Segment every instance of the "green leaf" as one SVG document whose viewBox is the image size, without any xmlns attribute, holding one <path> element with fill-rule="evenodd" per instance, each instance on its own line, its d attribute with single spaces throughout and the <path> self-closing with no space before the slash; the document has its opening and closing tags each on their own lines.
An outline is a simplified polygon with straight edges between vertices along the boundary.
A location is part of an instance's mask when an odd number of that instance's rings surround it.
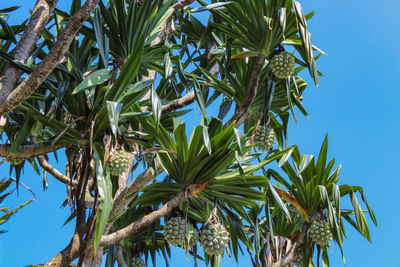
<svg viewBox="0 0 400 267">
<path fill-rule="evenodd" d="M 174 12 L 175 11 L 173 7 L 169 7 L 168 9 L 162 16 L 158 21 L 156 25 L 155 25 L 150 33 L 146 39 L 146 43 L 150 43 L 159 33 L 162 29 L 162 26 L 163 24 Z"/>
<path fill-rule="evenodd" d="M 282 168 L 283 164 L 284 166 L 286 162 L 287 162 L 291 155 L 294 149 L 294 147 L 292 148 L 287 151 L 286 152 L 280 159 L 279 162 L 279 167 Z"/>
<path fill-rule="evenodd" d="M 233 2 L 231 1 L 227 1 L 229 2 L 221 2 L 212 4 L 205 6 L 200 7 L 198 8 L 194 8 L 190 9 L 190 13 L 193 13 L 207 11 L 214 9 L 218 9 L 227 5 Z"/>
<path fill-rule="evenodd" d="M 35 122 L 35 120 L 33 120 L 31 116 L 27 115 L 26 116 L 24 122 L 21 129 L 19 130 L 18 134 L 14 140 L 13 141 L 11 145 L 10 151 L 12 154 L 16 153 L 20 145 L 25 141 L 26 141 L 30 133 Z"/>
<path fill-rule="evenodd" d="M 328 140 L 328 135 L 326 135 L 322 146 L 320 151 L 316 165 L 317 173 L 317 179 L 320 184 L 324 184 L 324 181 L 322 181 L 322 178 L 324 174 L 326 163 L 327 158 Z"/>
<path fill-rule="evenodd" d="M 207 127 L 203 125 L 202 124 L 203 132 L 203 139 L 205 147 L 207 150 L 210 156 L 212 154 L 212 150 L 211 143 Z"/>
<path fill-rule="evenodd" d="M 101 16 L 99 8 L 96 8 L 95 12 L 94 21 L 94 27 L 96 39 L 103 64 L 106 68 L 108 66 L 108 62 L 109 44 L 109 40 L 107 36 L 104 33 L 103 25 Z"/>
<path fill-rule="evenodd" d="M 289 220 L 291 220 L 291 217 L 289 211 L 284 203 L 276 191 L 274 187 L 268 179 L 268 184 L 271 192 L 278 205 L 279 208 L 283 210 Z"/>
<path fill-rule="evenodd" d="M 164 73 L 164 78 L 169 79 L 173 71 L 173 68 L 172 63 L 170 57 L 168 53 L 166 53 L 164 57 L 164 65 L 165 63 L 164 69 L 165 75 Z"/>
<path fill-rule="evenodd" d="M 106 95 L 106 100 L 112 101 L 116 101 L 125 91 L 129 86 L 134 79 L 139 69 L 142 55 L 143 51 L 143 41 L 144 37 L 142 37 L 136 44 L 135 48 L 128 58 L 121 71 L 118 77 L 113 85 Z"/>
<path fill-rule="evenodd" d="M 110 124 L 111 129 L 113 133 L 114 139 L 116 140 L 118 136 L 118 126 L 119 116 L 123 105 L 116 102 L 106 101 L 107 113 Z"/>
<path fill-rule="evenodd" d="M 197 81 L 196 77 L 193 74 L 192 76 L 194 83 L 195 97 L 198 104 L 201 112 L 204 118 L 208 118 L 206 116 L 206 109 L 204 101 L 204 97 L 203 96 L 202 91 L 198 82 Z"/>
<path fill-rule="evenodd" d="M 104 232 L 106 226 L 107 220 L 111 212 L 113 205 L 112 188 L 112 184 L 110 178 L 109 171 L 103 169 L 103 164 L 102 157 L 103 153 L 101 152 L 102 148 L 95 144 L 93 147 L 95 152 L 94 155 L 96 174 L 97 185 L 100 197 L 100 203 L 98 209 L 95 227 L 94 240 L 94 252 L 96 255 L 100 242 L 101 238 Z"/>
<path fill-rule="evenodd" d="M 323 247 L 322 261 L 323 267 L 327 267 L 331 266 L 329 264 L 329 258 L 326 247 Z"/>
<path fill-rule="evenodd" d="M 160 122 L 162 113 L 162 105 L 160 100 L 155 90 L 152 90 L 151 93 L 152 109 L 153 113 L 153 117 L 155 121 L 156 125 L 156 129 L 160 128 L 159 127 Z"/>
<path fill-rule="evenodd" d="M 303 155 L 303 153 L 300 157 L 300 163 L 298 167 L 299 167 L 298 172 L 299 175 L 305 170 L 312 161 L 314 157 L 313 155 Z"/>
<path fill-rule="evenodd" d="M 354 192 L 353 191 L 350 195 L 352 204 L 354 209 L 355 216 L 358 228 L 363 236 L 367 238 L 367 240 L 371 242 L 370 237 L 370 235 L 368 225 L 365 218 L 364 213 L 360 205 Z"/>
<path fill-rule="evenodd" d="M 110 69 L 101 69 L 92 73 L 83 80 L 79 85 L 75 87 L 72 93 L 73 94 L 75 94 L 84 90 L 103 83 L 107 81 L 111 78 L 112 74 L 112 70 Z"/>
<path fill-rule="evenodd" d="M 242 136 L 241 131 L 236 128 L 234 128 L 235 135 L 237 144 L 238 144 L 239 151 L 241 155 L 243 154 L 241 142 L 241 138 Z"/>
</svg>

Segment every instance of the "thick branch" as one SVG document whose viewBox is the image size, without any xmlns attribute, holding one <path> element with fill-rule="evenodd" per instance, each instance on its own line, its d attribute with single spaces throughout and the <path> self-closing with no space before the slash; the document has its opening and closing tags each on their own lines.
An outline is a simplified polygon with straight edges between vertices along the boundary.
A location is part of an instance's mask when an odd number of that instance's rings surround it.
<svg viewBox="0 0 400 267">
<path fill-rule="evenodd" d="M 126 205 L 128 205 L 131 200 L 132 199 L 125 199 L 125 197 L 138 191 L 147 184 L 151 181 L 158 175 L 163 172 L 163 169 L 160 164 L 157 164 L 157 173 L 154 172 L 154 168 L 151 167 L 147 169 L 138 176 L 119 194 L 114 203 L 113 210 L 111 211 L 110 218 L 114 217 L 116 215 L 122 211 Z"/>
<path fill-rule="evenodd" d="M 79 256 L 80 249 L 81 245 L 81 238 L 79 234 L 75 233 L 71 241 L 66 248 L 61 251 L 46 264 L 45 263 L 45 267 L 61 267 L 68 266 L 73 260 Z"/>
<path fill-rule="evenodd" d="M 296 252 L 301 245 L 306 241 L 306 236 L 307 230 L 309 226 L 309 223 L 304 223 L 301 231 L 297 238 L 297 241 L 296 241 L 288 252 L 283 259 L 281 259 L 273 264 L 272 267 L 283 267 L 289 264 L 294 260 L 297 255 Z"/>
<path fill-rule="evenodd" d="M 43 169 L 51 174 L 52 174 L 52 176 L 61 182 L 69 186 L 71 186 L 74 188 L 76 188 L 78 184 L 79 183 L 75 180 L 72 180 L 72 179 L 66 176 L 60 172 L 50 164 L 48 162 L 45 158 L 44 156 L 37 156 L 39 163 Z"/>
<path fill-rule="evenodd" d="M 21 145 L 15 154 L 11 154 L 10 149 L 11 149 L 11 145 L 10 144 L 6 144 L 0 145 L 0 156 L 7 158 L 13 159 L 20 158 L 27 158 L 41 155 L 49 153 L 57 150 L 63 147 L 63 145 L 52 145 L 49 143 L 36 143 L 38 144 Z"/>
<path fill-rule="evenodd" d="M 184 0 L 180 1 L 176 3 L 172 6 L 174 9 L 176 11 L 194 2 L 194 0 Z"/>
<path fill-rule="evenodd" d="M 34 8 L 30 19 L 28 23 L 20 40 L 16 46 L 12 54 L 15 59 L 16 60 L 25 64 L 32 53 L 35 47 L 37 42 L 40 37 L 45 26 L 48 23 L 50 16 L 54 9 L 58 1 L 56 0 L 38 0 Z M 0 78 L 0 99 L 5 99 L 11 92 L 16 82 L 23 72 L 23 71 L 18 68 L 12 64 L 8 64 L 4 70 Z"/>
<path fill-rule="evenodd" d="M 134 234 L 136 232 L 140 229 L 152 223 L 166 215 L 170 213 L 172 209 L 178 206 L 180 202 L 181 202 L 191 195 L 196 195 L 202 191 L 209 184 L 207 182 L 203 184 L 193 184 L 179 193 L 173 198 L 165 204 L 159 209 L 152 212 L 146 215 L 138 220 L 119 230 L 110 234 L 103 236 L 101 239 L 100 245 L 105 246 L 113 244 L 119 242 L 130 235 Z"/>
<path fill-rule="evenodd" d="M 123 254 L 122 248 L 119 244 L 117 250 L 117 255 L 116 257 L 118 264 L 119 267 L 128 267 L 127 263 L 125 261 Z"/>
<path fill-rule="evenodd" d="M 233 117 L 224 125 L 229 125 L 235 121 L 236 121 L 236 125 L 234 126 L 238 127 L 242 124 L 243 124 L 250 114 L 249 113 L 249 109 L 253 103 L 257 93 L 257 91 L 259 84 L 261 72 L 265 61 L 265 56 L 261 54 L 259 54 L 256 58 L 251 76 L 249 90 L 247 98 L 245 99 L 240 107 L 235 113 Z"/>
<path fill-rule="evenodd" d="M 83 6 L 70 18 L 68 23 L 49 53 L 45 58 L 31 74 L 14 90 L 8 95 L 0 98 L 0 116 L 12 110 L 18 106 L 40 86 L 57 65 L 69 48 L 70 45 L 75 36 L 88 17 L 93 11 L 100 0 L 87 0 Z"/>
</svg>

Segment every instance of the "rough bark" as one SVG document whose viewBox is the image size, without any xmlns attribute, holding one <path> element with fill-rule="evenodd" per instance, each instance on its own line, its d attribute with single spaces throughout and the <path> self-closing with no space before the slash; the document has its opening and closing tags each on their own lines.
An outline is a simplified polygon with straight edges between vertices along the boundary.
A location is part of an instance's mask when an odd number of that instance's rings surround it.
<svg viewBox="0 0 400 267">
<path fill-rule="evenodd" d="M 100 243 L 100 245 L 104 246 L 114 244 L 135 233 L 140 229 L 146 226 L 167 215 L 171 212 L 173 208 L 178 207 L 179 203 L 186 199 L 188 196 L 192 196 L 196 195 L 202 191 L 208 184 L 208 182 L 201 184 L 193 184 L 188 187 L 179 193 L 159 209 L 152 212 L 143 217 L 138 220 L 119 230 L 110 234 L 102 236 Z"/>
<path fill-rule="evenodd" d="M 184 0 L 180 1 L 176 3 L 172 6 L 174 9 L 176 11 L 194 2 L 194 0 Z"/>
<path fill-rule="evenodd" d="M 45 266 L 46 267 L 62 267 L 66 266 L 76 258 L 78 257 L 81 245 L 81 238 L 79 234 L 75 233 L 72 239 L 66 248 L 65 248 L 48 262 Z"/>
<path fill-rule="evenodd" d="M 196 92 L 192 91 L 190 92 L 184 96 L 175 100 L 168 104 L 162 106 L 162 112 L 167 113 L 174 110 L 184 107 L 194 102 L 195 100 L 195 93 Z"/>
<path fill-rule="evenodd" d="M 98 267 L 101 265 L 103 257 L 103 247 L 99 247 L 95 256 L 94 254 L 94 250 L 90 250 L 85 253 L 84 258 L 82 261 L 82 267 Z"/>
<path fill-rule="evenodd" d="M 110 218 L 114 217 L 116 215 L 121 212 L 124 208 L 126 206 L 130 203 L 131 199 L 125 199 L 125 197 L 129 195 L 138 191 L 152 180 L 158 175 L 163 172 L 163 168 L 158 163 L 157 170 L 157 174 L 152 167 L 151 167 L 147 169 L 138 176 L 121 192 L 115 200 L 113 208 L 112 212 L 111 210 Z"/>
<path fill-rule="evenodd" d="M 78 31 L 97 5 L 100 0 L 87 0 L 83 6 L 72 16 L 63 31 L 59 36 L 57 41 L 52 48 L 49 53 L 41 63 L 38 66 L 20 85 L 7 95 L 0 96 L 0 116 L 12 110 L 18 106 L 36 90 L 46 79 L 66 53 L 71 43 Z"/>
<path fill-rule="evenodd" d="M 121 267 L 128 267 L 127 263 L 125 261 L 123 254 L 122 247 L 120 246 L 119 245 L 117 251 L 117 255 L 116 259 L 117 257 L 118 266 Z"/>
<path fill-rule="evenodd" d="M 38 144 L 21 145 L 15 154 L 11 154 L 10 149 L 11 149 L 11 145 L 10 144 L 6 144 L 0 145 L 0 156 L 7 158 L 13 159 L 20 158 L 18 159 L 32 157 L 46 154 L 57 150 L 63 147 L 62 145 L 52 145 L 49 143 L 36 143 Z"/>
<path fill-rule="evenodd" d="M 44 28 L 48 22 L 51 14 L 53 11 L 58 1 L 56 0 L 38 0 L 34 8 L 30 19 L 20 40 L 16 46 L 12 54 L 15 60 L 25 64 L 32 53 L 41 35 Z M 8 64 L 4 70 L 0 78 L 0 99 L 5 99 L 10 93 L 13 89 L 19 77 L 22 75 L 23 71 L 17 67 L 12 64 Z"/>
</svg>

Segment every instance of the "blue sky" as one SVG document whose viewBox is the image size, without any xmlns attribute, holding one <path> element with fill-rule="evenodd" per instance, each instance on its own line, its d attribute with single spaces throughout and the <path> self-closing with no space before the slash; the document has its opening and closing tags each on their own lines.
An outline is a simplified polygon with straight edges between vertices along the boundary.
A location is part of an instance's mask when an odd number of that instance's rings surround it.
<svg viewBox="0 0 400 267">
<path fill-rule="evenodd" d="M 400 266 L 400 245 L 395 241 L 400 239 L 400 232 L 398 228 L 400 217 L 398 210 L 399 195 L 397 189 L 400 184 L 397 166 L 397 154 L 400 149 L 398 135 L 400 127 L 399 117 L 400 107 L 397 103 L 400 96 L 398 88 L 400 81 L 400 53 L 398 46 L 400 39 L 400 18 L 397 13 L 400 8 L 400 0 L 386 0 L 378 3 L 372 0 L 335 1 L 303 0 L 301 3 L 305 12 L 316 11 L 316 15 L 308 23 L 312 36 L 313 43 L 329 54 L 319 59 L 317 63 L 320 71 L 324 74 L 318 87 L 313 86 L 306 72 L 300 73 L 310 84 L 304 95 L 304 103 L 310 115 L 309 119 L 298 115 L 299 122 L 297 126 L 291 121 L 289 132 L 289 144 L 299 144 L 301 152 L 309 154 L 317 154 L 326 133 L 329 133 L 329 155 L 342 165 L 341 183 L 363 186 L 368 200 L 374 209 L 380 227 L 374 227 L 369 219 L 372 240 L 371 244 L 348 226 L 348 238 L 344 243 L 346 266 L 342 261 L 339 249 L 334 245 L 330 254 L 331 266 L 335 267 L 344 266 L 384 267 Z M 69 214 L 69 208 L 59 208 L 65 197 L 65 187 L 49 176 L 49 188 L 43 193 L 42 180 L 29 166 L 25 171 L 22 181 L 34 190 L 39 199 L 22 210 L 8 223 L 2 226 L 10 232 L 0 236 L 0 267 L 16 267 L 47 262 L 50 258 L 67 245 L 73 229 L 73 224 L 62 227 Z M 19 1 L 1 0 L 0 9 L 17 4 L 23 6 L 14 19 L 20 21 L 28 15 L 28 8 L 33 8 L 34 1 L 25 0 Z M 13 196 L 5 203 L 9 206 L 14 206 L 32 197 L 22 188 L 19 197 Z M 187 263 L 183 252 L 175 250 L 171 265 L 180 266 L 193 262 L 189 259 Z M 237 264 L 231 259 L 224 259 L 222 266 L 251 266 L 245 254 Z M 8 164 L 0 167 L 3 176 L 8 176 Z M 59 167 L 64 170 L 65 162 L 60 152 L 60 162 Z M 60 1 L 59 8 L 67 7 L 70 1 Z"/>
</svg>

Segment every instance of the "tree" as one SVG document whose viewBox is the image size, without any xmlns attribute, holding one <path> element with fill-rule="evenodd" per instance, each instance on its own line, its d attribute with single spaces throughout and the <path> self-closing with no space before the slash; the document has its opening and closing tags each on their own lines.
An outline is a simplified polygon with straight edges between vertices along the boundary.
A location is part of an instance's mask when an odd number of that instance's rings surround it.
<svg viewBox="0 0 400 267">
<path fill-rule="evenodd" d="M 56 8 L 57 1 L 38 0 L 29 20 L 17 25 L 8 25 L 7 17 L 16 7 L 1 10 L 1 47 L 0 110 L 2 130 L 7 139 L 0 147 L 0 155 L 13 162 L 18 184 L 23 167 L 29 163 L 39 172 L 48 173 L 67 186 L 68 192 L 65 203 L 71 208 L 71 216 L 65 221 L 76 224 L 75 232 L 67 246 L 44 266 L 68 266 L 77 258 L 80 266 L 99 266 L 104 257 L 111 267 L 117 260 L 119 266 L 139 266 L 139 256 L 153 257 L 160 252 L 166 259 L 171 256 L 169 243 L 179 246 L 199 260 L 219 266 L 222 255 L 230 252 L 235 258 L 246 249 L 254 266 L 283 266 L 294 264 L 308 266 L 313 261 L 319 263 L 321 251 L 323 264 L 330 264 L 327 249 L 332 239 L 341 249 L 345 232 L 344 219 L 370 241 L 370 236 L 364 212 L 368 212 L 375 225 L 376 220 L 361 187 L 339 184 L 340 165 L 335 167 L 335 161 L 327 159 L 328 140 L 326 136 L 318 157 L 302 154 L 297 146 L 288 144 L 286 140 L 289 118 L 296 120 L 295 109 L 308 116 L 301 97 L 308 84 L 297 74 L 306 68 L 316 85 L 319 74 L 315 60 L 325 53 L 312 44 L 306 21 L 315 13 L 304 14 L 299 2 L 278 0 L 259 1 L 253 0 L 199 2 L 200 8 L 189 7 L 195 0 L 163 1 L 110 0 L 106 3 L 96 0 L 72 1 L 70 13 Z M 201 124 L 190 130 L 179 117 L 192 111 L 186 107 L 195 102 L 203 117 Z M 49 161 L 49 153 L 65 153 L 67 164 L 65 171 L 55 169 Z M 341 198 L 349 195 L 352 209 L 343 209 L 340 204 Z M 208 21 L 196 19 L 195 12 L 203 12 L 209 15 Z M 357 194 L 362 197 L 366 210 L 359 205 Z M 269 164 L 276 161 L 280 169 L 273 169 Z M 204 257 L 197 254 L 201 245 L 205 252 Z M 207 107 L 219 107 L 219 112 L 210 111 Z"/>
</svg>

